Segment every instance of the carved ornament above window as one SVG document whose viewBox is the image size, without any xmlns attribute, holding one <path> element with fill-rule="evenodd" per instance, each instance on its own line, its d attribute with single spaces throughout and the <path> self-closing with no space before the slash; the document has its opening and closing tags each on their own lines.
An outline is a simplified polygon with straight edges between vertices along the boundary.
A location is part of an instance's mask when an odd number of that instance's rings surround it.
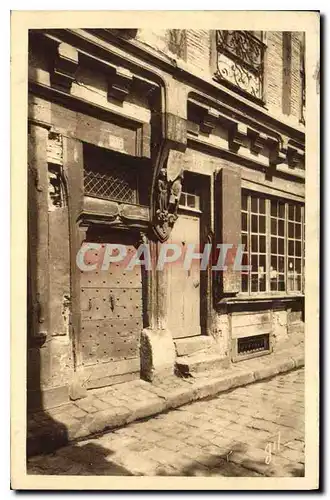
<svg viewBox="0 0 330 500">
<path fill-rule="evenodd" d="M 265 44 L 257 37 L 247 31 L 239 31 L 217 30 L 216 35 L 217 59 L 217 68 L 215 76 L 218 81 L 233 86 L 256 99 L 263 100 L 263 80 Z"/>
</svg>

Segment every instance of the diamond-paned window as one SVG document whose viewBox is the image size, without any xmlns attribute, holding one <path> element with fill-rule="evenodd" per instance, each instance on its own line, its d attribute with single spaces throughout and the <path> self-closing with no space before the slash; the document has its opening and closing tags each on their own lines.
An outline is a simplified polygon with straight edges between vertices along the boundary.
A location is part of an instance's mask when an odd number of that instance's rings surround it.
<svg viewBox="0 0 330 500">
<path fill-rule="evenodd" d="M 111 155 L 106 153 L 98 154 L 92 154 L 86 147 L 86 154 L 84 154 L 84 194 L 89 196 L 128 203 L 136 204 L 138 202 L 137 195 L 137 172 L 135 168 L 130 165 L 126 165 L 123 161 L 119 161 Z"/>
</svg>

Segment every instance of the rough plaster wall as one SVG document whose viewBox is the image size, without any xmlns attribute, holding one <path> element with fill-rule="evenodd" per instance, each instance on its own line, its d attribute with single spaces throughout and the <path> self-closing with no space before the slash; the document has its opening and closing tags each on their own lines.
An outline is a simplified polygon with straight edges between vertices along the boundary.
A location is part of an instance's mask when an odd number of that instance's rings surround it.
<svg viewBox="0 0 330 500">
<path fill-rule="evenodd" d="M 136 38 L 141 42 L 155 50 L 163 54 L 173 58 L 173 54 L 171 52 L 168 47 L 167 30 L 165 29 L 154 30 L 152 29 L 138 29 Z"/>
<path fill-rule="evenodd" d="M 230 330 L 229 315 L 224 312 L 218 312 L 215 317 L 213 331 L 213 335 L 218 344 L 218 350 L 223 357 L 227 357 L 230 353 L 229 343 L 230 337 Z"/>
<path fill-rule="evenodd" d="M 52 339 L 40 348 L 35 347 L 28 350 L 28 385 L 30 390 L 36 390 L 56 387 L 66 385 L 72 380 L 73 370 L 73 366 L 71 352 L 71 343 L 68 337 L 57 337 Z"/>
<path fill-rule="evenodd" d="M 211 70 L 210 63 L 210 52 L 211 48 L 210 37 L 210 30 L 187 30 L 187 62 L 191 64 L 200 70 L 206 71 L 204 73 L 210 74 Z"/>
<path fill-rule="evenodd" d="M 70 268 L 69 245 L 68 212 L 66 207 L 59 207 L 49 213 L 49 262 L 50 284 L 50 332 L 52 336 L 69 335 L 69 323 L 71 299 L 70 294 Z"/>
<path fill-rule="evenodd" d="M 212 175 L 215 171 L 223 166 L 233 166 L 234 164 L 222 158 L 219 158 L 193 149 L 187 148 L 187 149 L 183 158 L 184 164 L 184 170 L 190 171 L 207 175 Z M 237 164 L 235 167 L 237 168 Z"/>
<path fill-rule="evenodd" d="M 200 71 L 201 70 L 210 73 L 210 30 L 186 30 L 186 61 Z M 168 35 L 166 30 L 139 29 L 137 35 L 137 39 L 141 42 L 159 52 L 173 59 L 178 59 L 177 55 L 172 53 L 169 47 Z"/>
<path fill-rule="evenodd" d="M 288 339 L 287 324 L 287 309 L 281 310 L 272 310 L 272 331 L 274 343 L 274 347 L 276 350 L 277 345 L 283 342 Z"/>
</svg>

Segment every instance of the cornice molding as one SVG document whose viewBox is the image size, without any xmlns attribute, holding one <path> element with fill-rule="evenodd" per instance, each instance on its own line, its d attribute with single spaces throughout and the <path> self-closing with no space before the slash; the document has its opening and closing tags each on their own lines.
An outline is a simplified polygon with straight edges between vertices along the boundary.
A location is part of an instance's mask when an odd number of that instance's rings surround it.
<svg viewBox="0 0 330 500">
<path fill-rule="evenodd" d="M 200 151 L 229 161 L 234 164 L 261 171 L 266 173 L 266 172 L 271 170 L 271 165 L 268 166 L 253 159 L 244 157 L 234 151 L 211 144 L 205 141 L 200 137 L 198 137 L 188 134 L 187 143 L 188 148 L 195 149 Z M 301 183 L 305 183 L 305 170 L 297 169 L 290 168 L 286 165 L 281 166 L 280 164 L 272 174 L 286 179 Z"/>
<path fill-rule="evenodd" d="M 144 73 L 146 77 L 158 84 L 165 81 L 170 76 L 190 87 L 189 91 L 198 95 L 202 96 L 207 106 L 214 106 L 214 103 L 225 106 L 233 112 L 238 112 L 254 120 L 257 126 L 264 126 L 291 137 L 290 139 L 300 144 L 304 143 L 305 132 L 299 128 L 285 122 L 273 116 L 260 106 L 244 99 L 204 74 L 200 75 L 193 73 L 191 68 L 187 69 L 184 61 L 175 60 L 157 52 L 133 39 L 125 39 L 121 37 L 112 35 L 108 30 L 56 29 L 46 30 L 49 35 L 58 37 L 75 46 L 79 52 L 83 51 L 106 64 L 110 61 L 120 66 L 124 63 L 133 72 Z"/>
<path fill-rule="evenodd" d="M 239 96 L 214 80 L 203 75 L 203 77 L 193 73 L 186 68 L 187 64 L 179 60 L 174 60 L 160 53 L 132 38 L 126 39 L 122 37 L 114 36 L 107 30 L 103 30 L 103 35 L 101 38 L 102 30 L 85 30 L 99 40 L 107 42 L 108 50 L 115 50 L 115 46 L 126 50 L 130 50 L 131 54 L 125 54 L 128 56 L 141 56 L 150 63 L 157 64 L 157 68 L 168 73 L 189 85 L 193 84 L 194 89 L 200 88 L 202 93 L 204 88 L 210 91 L 205 95 L 212 98 L 216 97 L 219 103 L 231 103 L 231 107 L 234 111 L 238 109 L 249 116 L 255 115 L 257 120 L 261 120 L 262 123 L 266 123 L 270 126 L 276 128 L 282 128 L 286 133 L 300 142 L 304 140 L 305 132 L 299 128 L 284 122 L 267 112 L 265 108 Z"/>
<path fill-rule="evenodd" d="M 289 137 L 264 126 L 258 129 L 259 124 L 252 121 L 250 117 L 245 117 L 241 116 L 237 113 L 230 113 L 227 108 L 225 114 L 223 106 L 221 110 L 214 107 L 208 108 L 205 104 L 194 99 L 188 99 L 188 132 L 190 138 L 198 138 L 200 133 L 210 135 L 217 125 L 228 131 L 228 151 L 238 154 L 242 147 L 248 148 L 251 153 L 258 155 L 266 146 L 269 153 L 269 166 L 276 166 L 280 164 L 286 164 L 293 169 L 304 161 L 304 151 L 303 146 L 294 141 Z"/>
<path fill-rule="evenodd" d="M 75 75 L 78 68 L 78 52 L 75 48 L 68 44 L 62 42 L 57 45 L 56 50 L 56 54 L 51 74 L 51 81 L 54 86 L 66 92 L 70 92 L 72 84 L 75 79 Z"/>
<path fill-rule="evenodd" d="M 125 114 L 111 110 L 105 107 L 82 98 L 68 93 L 62 90 L 45 85 L 36 81 L 30 80 L 28 83 L 28 88 L 30 93 L 37 96 L 56 103 L 69 107 L 75 111 L 78 111 L 93 116 L 102 120 L 109 121 L 122 126 L 133 127 L 135 128 L 141 126 L 146 123 L 137 117 L 136 118 L 130 117 Z"/>
</svg>

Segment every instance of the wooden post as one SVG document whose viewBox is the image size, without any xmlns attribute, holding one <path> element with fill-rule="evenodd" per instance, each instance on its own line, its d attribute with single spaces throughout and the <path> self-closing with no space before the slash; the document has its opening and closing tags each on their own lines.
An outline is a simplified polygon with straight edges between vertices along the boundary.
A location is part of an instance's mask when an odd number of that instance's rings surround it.
<svg viewBox="0 0 330 500">
<path fill-rule="evenodd" d="M 241 240 L 241 179 L 240 170 L 228 167 L 224 167 L 216 174 L 215 191 L 215 210 L 216 232 L 216 244 L 232 244 L 234 251 Z M 240 291 L 241 272 L 233 268 L 233 264 L 226 262 L 227 270 L 220 271 L 216 273 L 220 279 L 217 282 L 217 295 L 235 294 Z M 235 250 L 232 255 L 236 255 Z"/>
<path fill-rule="evenodd" d="M 81 316 L 80 307 L 80 273 L 76 263 L 76 256 L 81 244 L 85 237 L 85 231 L 79 229 L 77 220 L 82 210 L 83 204 L 83 146 L 81 142 L 75 139 L 63 137 L 63 169 L 67 193 L 67 197 L 69 217 L 70 258 L 70 263 L 71 275 L 70 279 L 71 285 L 71 313 L 70 330 L 73 349 L 74 368 L 76 372 L 79 362 L 79 337 Z"/>
<path fill-rule="evenodd" d="M 31 307 L 31 314 L 32 338 L 39 343 L 43 343 L 46 339 L 49 332 L 49 279 L 48 246 L 48 176 L 47 153 L 48 129 L 30 123 L 28 145 L 29 182 L 28 197 L 28 201 L 29 209 L 28 213 L 29 241 L 30 289 L 32 294 Z"/>
</svg>

